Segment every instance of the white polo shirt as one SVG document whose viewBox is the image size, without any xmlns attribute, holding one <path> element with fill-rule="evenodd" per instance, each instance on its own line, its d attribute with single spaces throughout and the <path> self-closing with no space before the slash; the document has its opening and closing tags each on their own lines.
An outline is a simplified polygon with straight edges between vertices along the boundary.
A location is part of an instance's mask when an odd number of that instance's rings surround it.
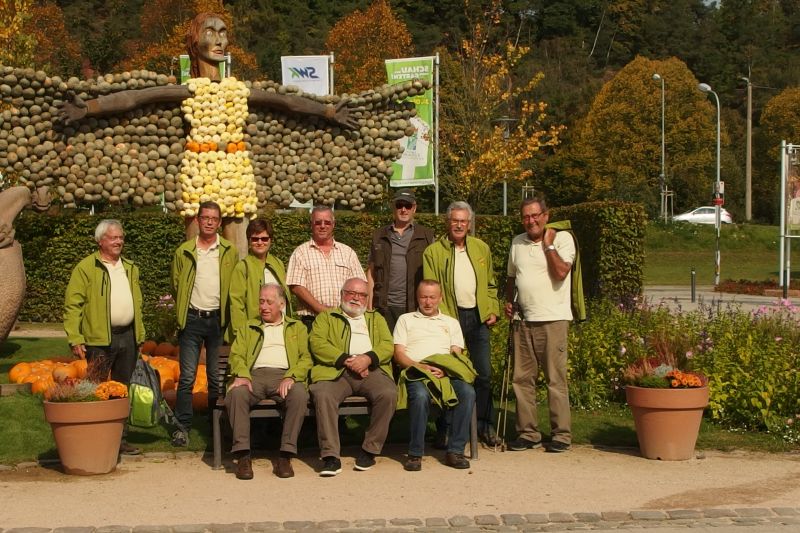
<svg viewBox="0 0 800 533">
<path fill-rule="evenodd" d="M 393 335 L 395 344 L 405 346 L 407 356 L 414 361 L 418 362 L 434 354 L 449 354 L 452 346 L 457 346 L 463 349 L 465 344 L 462 332 L 458 321 L 440 312 L 433 316 L 427 316 L 418 311 L 402 314 L 396 323 Z"/>
</svg>

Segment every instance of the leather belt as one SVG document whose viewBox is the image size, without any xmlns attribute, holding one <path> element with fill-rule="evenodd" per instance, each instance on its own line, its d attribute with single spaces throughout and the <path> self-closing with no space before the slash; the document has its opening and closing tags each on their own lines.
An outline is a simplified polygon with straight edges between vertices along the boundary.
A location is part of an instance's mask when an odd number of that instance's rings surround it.
<svg viewBox="0 0 800 533">
<path fill-rule="evenodd" d="M 189 314 L 202 318 L 207 318 L 216 317 L 220 315 L 220 309 L 210 310 L 202 310 L 190 307 L 188 310 Z"/>
</svg>

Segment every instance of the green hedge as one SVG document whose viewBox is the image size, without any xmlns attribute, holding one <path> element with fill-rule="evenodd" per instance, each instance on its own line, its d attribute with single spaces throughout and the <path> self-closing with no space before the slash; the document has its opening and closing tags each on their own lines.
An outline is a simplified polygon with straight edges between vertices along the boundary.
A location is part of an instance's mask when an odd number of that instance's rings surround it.
<svg viewBox="0 0 800 533">
<path fill-rule="evenodd" d="M 79 260 L 96 249 L 92 233 L 100 219 L 105 216 L 120 219 L 126 232 L 125 256 L 135 261 L 140 267 L 145 304 L 144 314 L 148 331 L 153 331 L 155 303 L 161 295 L 169 294 L 169 271 L 172 254 L 184 237 L 184 222 L 179 216 L 138 211 L 95 216 L 84 213 L 67 213 L 56 215 L 44 215 L 24 212 L 15 223 L 17 239 L 22 243 L 28 283 L 26 298 L 20 315 L 21 321 L 58 322 L 62 319 L 63 296 L 72 269 Z M 643 245 L 645 217 L 643 208 L 636 204 L 598 202 L 552 209 L 551 220 L 570 218 L 579 240 L 587 297 L 603 296 L 615 299 L 638 295 L 642 291 Z M 508 250 L 513 236 L 523 231 L 517 214 L 510 216 L 478 216 L 475 235 L 489 243 L 492 251 L 502 298 Z M 354 248 L 365 266 L 372 230 L 391 221 L 391 214 L 337 212 L 336 238 Z M 272 252 L 286 262 L 296 246 L 309 238 L 307 213 L 272 215 L 276 236 Z M 438 236 L 445 233 L 445 215 L 417 214 L 418 222 L 433 228 Z"/>
</svg>

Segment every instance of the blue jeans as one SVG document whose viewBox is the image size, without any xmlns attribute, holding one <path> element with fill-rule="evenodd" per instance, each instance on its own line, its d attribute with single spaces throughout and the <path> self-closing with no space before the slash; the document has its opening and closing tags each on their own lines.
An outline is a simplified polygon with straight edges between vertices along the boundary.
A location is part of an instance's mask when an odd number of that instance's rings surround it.
<svg viewBox="0 0 800 533">
<path fill-rule="evenodd" d="M 493 427 L 494 409 L 491 391 L 491 377 L 492 371 L 490 349 L 490 334 L 488 326 L 480 320 L 478 307 L 468 309 L 458 308 L 458 317 L 469 356 L 477 373 L 477 377 L 474 384 L 476 399 L 477 419 L 478 433 L 488 432 Z"/>
<path fill-rule="evenodd" d="M 179 357 L 180 375 L 177 392 L 175 415 L 178 426 L 188 432 L 191 427 L 193 414 L 192 401 L 192 392 L 198 367 L 201 346 L 204 344 L 206 348 L 206 371 L 208 386 L 208 400 L 209 410 L 215 405 L 220 393 L 220 386 L 218 363 L 218 352 L 223 340 L 223 336 L 218 316 L 203 318 L 190 314 L 187 317 L 186 327 L 179 333 L 179 341 L 180 353 Z"/>
<path fill-rule="evenodd" d="M 466 444 L 469 439 L 471 418 L 475 400 L 475 392 L 472 386 L 461 380 L 451 379 L 451 382 L 459 401 L 455 408 L 447 410 L 446 415 L 448 422 L 448 446 L 446 450 L 450 453 L 463 454 Z M 408 455 L 420 457 L 424 454 L 424 444 L 430 405 L 430 394 L 427 387 L 423 381 L 407 381 L 410 443 Z"/>
</svg>

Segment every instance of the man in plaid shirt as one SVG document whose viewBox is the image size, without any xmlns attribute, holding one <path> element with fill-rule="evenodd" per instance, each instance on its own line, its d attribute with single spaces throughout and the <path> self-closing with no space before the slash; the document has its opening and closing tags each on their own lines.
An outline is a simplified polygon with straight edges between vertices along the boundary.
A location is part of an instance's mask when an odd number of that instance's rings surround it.
<svg viewBox="0 0 800 533">
<path fill-rule="evenodd" d="M 348 279 L 355 278 L 366 279 L 364 271 L 355 252 L 348 245 L 334 241 L 335 218 L 332 209 L 327 206 L 315 206 L 311 212 L 311 226 L 312 236 L 311 240 L 298 246 L 291 255 L 288 264 L 286 282 L 292 292 L 297 296 L 299 303 L 297 314 L 310 330 L 312 324 L 316 315 L 325 310 L 338 307 L 340 303 L 340 289 Z"/>
</svg>

